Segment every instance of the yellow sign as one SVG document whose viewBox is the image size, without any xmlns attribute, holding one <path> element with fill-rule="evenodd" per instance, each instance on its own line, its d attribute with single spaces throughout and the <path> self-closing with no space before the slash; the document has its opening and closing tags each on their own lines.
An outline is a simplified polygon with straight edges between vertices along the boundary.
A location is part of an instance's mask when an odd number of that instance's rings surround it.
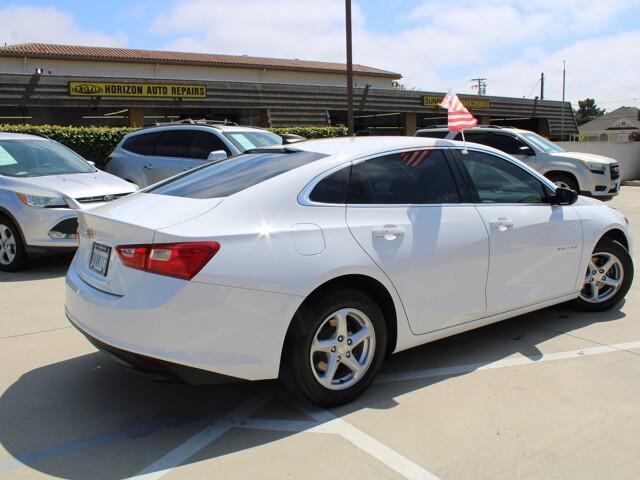
<svg viewBox="0 0 640 480">
<path fill-rule="evenodd" d="M 466 108 L 471 109 L 490 109 L 490 102 L 488 99 L 474 98 L 460 98 L 461 102 Z M 437 107 L 443 100 L 444 96 L 422 96 L 422 105 L 429 107 Z"/>
<path fill-rule="evenodd" d="M 181 84 L 131 83 L 82 82 L 69 82 L 69 83 L 69 94 L 73 96 L 86 96 L 95 97 L 99 96 L 124 97 L 160 97 L 183 98 L 206 98 L 207 94 L 206 85 L 196 84 L 187 85 Z"/>
</svg>

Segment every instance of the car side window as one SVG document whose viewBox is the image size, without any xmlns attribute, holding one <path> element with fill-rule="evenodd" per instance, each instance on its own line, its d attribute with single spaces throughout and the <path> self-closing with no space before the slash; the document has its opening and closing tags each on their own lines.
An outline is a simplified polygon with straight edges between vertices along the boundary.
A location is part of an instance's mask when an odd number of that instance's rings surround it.
<svg viewBox="0 0 640 480">
<path fill-rule="evenodd" d="M 469 132 L 464 134 L 467 141 L 477 143 L 495 148 L 505 153 L 512 155 L 516 155 L 524 153 L 522 147 L 527 147 L 527 145 L 519 139 L 507 134 L 488 132 Z M 456 139 L 461 141 L 461 136 L 457 135 Z"/>
<path fill-rule="evenodd" d="M 309 197 L 310 201 L 322 203 L 341 204 L 346 203 L 351 168 L 345 167 L 329 175 L 320 181 L 314 188 Z"/>
<path fill-rule="evenodd" d="M 470 150 L 465 154 L 458 154 L 477 192 L 480 203 L 548 203 L 545 189 L 541 181 L 522 168 L 504 159 L 486 153 Z"/>
<path fill-rule="evenodd" d="M 184 157 L 188 158 L 190 154 L 190 149 L 193 132 L 186 130 L 169 130 L 160 132 L 161 133 L 155 148 L 155 156 L 178 157 Z"/>
<path fill-rule="evenodd" d="M 433 149 L 402 152 L 386 155 L 359 163 L 352 167 L 348 199 L 349 204 L 426 204 L 459 203 L 460 199 L 457 187 L 452 174 L 446 157 L 442 150 Z"/>
<path fill-rule="evenodd" d="M 221 139 L 217 137 L 214 133 L 203 131 L 193 131 L 189 157 L 197 159 L 207 159 L 210 153 L 214 151 L 221 150 L 225 151 L 229 155 L 231 154 L 228 148 Z"/>
<path fill-rule="evenodd" d="M 153 155 L 157 141 L 160 135 L 158 131 L 154 133 L 138 134 L 126 139 L 122 146 L 122 148 L 128 151 L 142 155 Z"/>
</svg>

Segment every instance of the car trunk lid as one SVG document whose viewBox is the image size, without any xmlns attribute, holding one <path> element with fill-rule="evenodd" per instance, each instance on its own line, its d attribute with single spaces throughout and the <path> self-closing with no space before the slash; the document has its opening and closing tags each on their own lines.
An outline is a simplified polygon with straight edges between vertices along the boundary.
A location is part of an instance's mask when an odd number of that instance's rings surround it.
<svg viewBox="0 0 640 480">
<path fill-rule="evenodd" d="M 101 291 L 120 296 L 125 294 L 129 285 L 138 281 L 145 272 L 125 267 L 117 256 L 116 247 L 122 245 L 152 244 L 157 230 L 173 226 L 204 214 L 219 205 L 223 199 L 192 199 L 143 193 L 139 193 L 90 210 L 79 211 L 79 246 L 77 254 L 78 273 L 85 282 Z"/>
</svg>

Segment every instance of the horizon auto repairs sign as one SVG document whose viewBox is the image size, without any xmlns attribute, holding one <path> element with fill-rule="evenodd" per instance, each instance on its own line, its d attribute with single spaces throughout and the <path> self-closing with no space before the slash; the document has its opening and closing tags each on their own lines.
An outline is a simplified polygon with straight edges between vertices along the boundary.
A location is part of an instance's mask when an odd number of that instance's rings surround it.
<svg viewBox="0 0 640 480">
<path fill-rule="evenodd" d="M 157 97 L 182 98 L 206 98 L 207 94 L 206 86 L 201 84 L 193 84 L 189 85 L 181 84 L 134 83 L 88 82 L 78 82 L 70 81 L 68 85 L 70 96 L 76 96 L 99 97 L 105 96 L 114 97 Z"/>
<path fill-rule="evenodd" d="M 468 109 L 490 109 L 490 100 L 486 99 L 478 98 L 460 98 L 461 103 Z M 444 96 L 430 96 L 426 95 L 421 98 L 423 106 L 430 107 L 438 107 L 444 98 Z"/>
</svg>

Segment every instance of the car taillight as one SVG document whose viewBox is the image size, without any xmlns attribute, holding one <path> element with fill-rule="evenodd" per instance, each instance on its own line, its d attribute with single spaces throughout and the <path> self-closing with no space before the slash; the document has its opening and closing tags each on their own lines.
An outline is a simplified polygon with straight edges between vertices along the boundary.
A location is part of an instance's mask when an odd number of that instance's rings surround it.
<svg viewBox="0 0 640 480">
<path fill-rule="evenodd" d="M 191 242 L 185 243 L 138 245 L 125 245 L 116 247 L 119 257 L 125 266 L 158 274 L 189 280 L 197 274 L 220 249 L 220 244 L 216 242 Z"/>
</svg>

